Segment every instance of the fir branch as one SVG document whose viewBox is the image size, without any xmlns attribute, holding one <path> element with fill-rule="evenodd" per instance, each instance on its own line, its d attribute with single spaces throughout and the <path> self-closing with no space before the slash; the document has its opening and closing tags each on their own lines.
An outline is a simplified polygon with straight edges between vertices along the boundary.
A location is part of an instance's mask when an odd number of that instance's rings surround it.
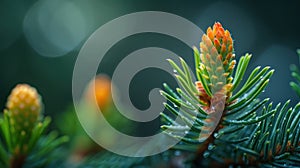
<svg viewBox="0 0 300 168">
<path fill-rule="evenodd" d="M 4 114 L 0 119 L 0 132 L 1 136 L 0 143 L 0 164 L 4 167 L 10 167 L 12 168 L 27 167 L 45 167 L 51 160 L 50 154 L 69 139 L 63 136 L 59 138 L 51 132 L 48 136 L 44 136 L 46 130 L 51 121 L 50 117 L 43 117 L 41 114 L 41 98 L 34 88 L 26 84 L 18 84 L 13 90 L 8 99 L 7 106 L 7 110 L 4 110 Z M 40 144 L 43 138 L 47 143 Z"/>
<path fill-rule="evenodd" d="M 269 167 L 275 166 L 278 167 L 288 167 L 299 166 L 300 160 L 300 153 L 297 149 L 300 142 L 299 136 L 300 128 L 300 115 L 299 111 L 300 107 L 300 103 L 293 108 L 287 108 L 289 104 L 288 100 L 280 109 L 278 104 L 275 109 L 264 108 L 262 112 L 264 114 L 271 110 L 276 112 L 272 116 L 265 119 L 261 121 L 252 128 L 253 132 L 251 135 L 249 140 L 242 143 L 238 146 L 239 150 L 238 160 L 242 160 L 242 162 L 227 161 L 227 166 L 234 165 Z"/>
<path fill-rule="evenodd" d="M 231 152 L 234 148 L 237 159 L 240 153 L 249 153 L 258 156 L 257 152 L 242 145 L 257 135 L 250 131 L 259 130 L 255 126 L 267 119 L 275 113 L 276 109 L 272 110 L 269 105 L 267 108 L 263 105 L 268 102 L 268 98 L 260 102 L 257 98 L 264 90 L 274 72 L 270 67 L 261 68 L 259 67 L 255 68 L 244 83 L 242 87 L 239 87 L 243 80 L 248 65 L 251 58 L 250 54 L 241 57 L 236 68 L 234 76 L 230 76 L 233 74 L 236 61 L 234 60 L 233 45 L 229 32 L 224 30 L 220 24 L 216 23 L 213 29 L 209 28 L 207 31 L 207 35 L 203 35 L 200 45 L 200 51 L 194 46 L 194 51 L 197 79 L 199 81 L 192 81 L 191 73 L 183 59 L 180 59 L 182 69 L 171 60 L 167 60 L 174 69 L 175 75 L 183 89 L 177 88 L 175 92 L 166 84 L 164 84 L 165 91 L 161 91 L 161 94 L 167 99 L 169 103 L 165 103 L 165 107 L 177 118 L 176 121 L 172 117 L 162 113 L 161 116 L 165 122 L 161 127 L 167 134 L 175 138 L 181 139 L 181 142 L 175 148 L 192 151 L 197 151 L 197 160 L 202 163 L 206 158 L 215 159 L 223 163 L 228 161 L 228 159 L 219 159 L 226 157 L 220 152 L 210 152 L 219 149 Z M 221 119 L 216 123 L 212 123 L 214 118 L 211 118 L 210 113 L 214 113 L 216 109 L 221 112 Z M 214 124 L 217 126 L 208 137 L 205 137 L 206 133 L 210 133 L 209 127 Z M 231 148 L 227 145 L 232 144 Z"/>
</svg>

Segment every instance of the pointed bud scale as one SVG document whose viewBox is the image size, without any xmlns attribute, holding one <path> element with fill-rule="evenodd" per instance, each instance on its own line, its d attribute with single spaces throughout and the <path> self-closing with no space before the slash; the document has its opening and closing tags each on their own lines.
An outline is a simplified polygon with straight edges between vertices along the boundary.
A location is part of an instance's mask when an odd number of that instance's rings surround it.
<svg viewBox="0 0 300 168">
<path fill-rule="evenodd" d="M 230 44 L 227 51 L 230 53 L 234 52 L 233 51 L 233 46 L 231 45 Z"/>
<path fill-rule="evenodd" d="M 227 60 L 229 60 L 233 58 L 233 55 L 230 53 L 228 53 L 226 57 Z"/>
<path fill-rule="evenodd" d="M 217 80 L 218 78 L 218 76 L 214 75 L 212 75 L 212 79 Z"/>
<path fill-rule="evenodd" d="M 218 39 L 214 39 L 214 46 L 219 50 L 221 46 L 220 41 Z"/>
<path fill-rule="evenodd" d="M 219 54 L 217 58 L 218 60 L 222 62 L 222 55 Z"/>
<path fill-rule="evenodd" d="M 200 43 L 200 48 L 201 50 L 200 51 L 204 53 L 207 53 L 208 51 L 207 47 L 205 47 L 207 46 L 202 43 Z"/>
<path fill-rule="evenodd" d="M 211 58 L 210 54 L 207 53 L 205 56 L 206 56 L 206 60 L 210 60 L 211 62 Z"/>
<path fill-rule="evenodd" d="M 226 77 L 230 76 L 229 75 L 229 73 L 224 73 L 223 75 Z"/>
<path fill-rule="evenodd" d="M 223 71 L 223 67 L 219 67 L 215 70 L 218 72 L 222 72 Z"/>
<path fill-rule="evenodd" d="M 206 69 L 208 72 L 212 72 L 212 69 L 210 67 L 206 67 Z"/>
<path fill-rule="evenodd" d="M 237 61 L 233 60 L 230 65 L 228 69 L 230 72 L 234 69 L 236 62 Z"/>
<path fill-rule="evenodd" d="M 226 51 L 226 46 L 223 42 L 220 52 L 222 54 L 224 54 Z"/>
<path fill-rule="evenodd" d="M 212 48 L 213 47 L 213 43 L 212 42 L 208 37 L 208 36 L 204 34 L 202 37 L 202 41 L 207 47 L 208 48 Z"/>
<path fill-rule="evenodd" d="M 223 42 L 222 40 L 223 44 L 228 44 L 228 41 L 230 41 L 230 38 L 229 39 L 228 34 L 230 36 L 230 34 L 228 30 L 226 30 L 224 34 L 225 38 L 222 38 Z"/>
<path fill-rule="evenodd" d="M 10 117 L 10 124 L 14 127 L 16 132 L 23 133 L 31 133 L 32 130 L 38 120 L 39 117 L 41 112 L 42 106 L 41 100 L 40 96 L 36 90 L 36 89 L 26 84 L 18 84 L 12 91 L 8 98 L 7 104 L 8 114 Z"/>
<path fill-rule="evenodd" d="M 213 47 L 210 52 L 211 55 L 218 56 L 218 52 L 216 48 L 214 47 Z"/>
<path fill-rule="evenodd" d="M 214 67 L 216 66 L 216 62 L 211 59 L 210 62 L 211 66 L 215 66 Z"/>
<path fill-rule="evenodd" d="M 214 39 L 214 34 L 210 26 L 207 30 L 207 35 L 210 39 L 211 40 L 213 41 Z"/>
<path fill-rule="evenodd" d="M 226 61 L 223 61 L 223 66 L 227 66 L 228 64 L 228 60 L 224 60 Z"/>
<path fill-rule="evenodd" d="M 222 82 L 218 82 L 217 85 L 222 86 L 225 84 Z"/>
</svg>

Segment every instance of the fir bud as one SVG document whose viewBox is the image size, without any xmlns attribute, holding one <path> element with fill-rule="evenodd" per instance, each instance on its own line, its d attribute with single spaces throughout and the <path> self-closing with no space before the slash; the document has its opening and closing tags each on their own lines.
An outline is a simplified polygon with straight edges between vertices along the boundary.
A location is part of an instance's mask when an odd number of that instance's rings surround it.
<svg viewBox="0 0 300 168">
<path fill-rule="evenodd" d="M 91 81 L 87 89 L 86 95 L 87 101 L 91 102 L 94 105 L 99 107 L 99 108 L 104 110 L 110 106 L 111 106 L 112 97 L 111 94 L 111 90 L 112 86 L 111 81 L 108 76 L 102 75 L 97 75 L 94 80 Z"/>
<path fill-rule="evenodd" d="M 36 89 L 26 84 L 18 84 L 12 91 L 8 98 L 7 105 L 8 113 L 10 117 L 10 124 L 14 127 L 16 132 L 23 133 L 30 133 L 38 120 L 42 107 L 41 98 Z"/>
</svg>

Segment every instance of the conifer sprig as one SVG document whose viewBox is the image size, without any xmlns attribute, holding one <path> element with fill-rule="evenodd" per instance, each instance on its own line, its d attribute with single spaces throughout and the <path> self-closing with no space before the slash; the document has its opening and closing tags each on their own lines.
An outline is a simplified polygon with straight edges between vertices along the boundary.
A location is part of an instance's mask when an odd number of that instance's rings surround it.
<svg viewBox="0 0 300 168">
<path fill-rule="evenodd" d="M 185 149 L 192 151 L 198 151 L 200 158 L 215 157 L 215 155 L 211 155 L 211 150 L 218 144 L 228 145 L 229 144 L 235 145 L 246 141 L 251 137 L 245 136 L 240 138 L 233 135 L 241 133 L 247 135 L 245 130 L 262 121 L 275 113 L 275 110 L 269 110 L 263 113 L 260 112 L 269 99 L 265 99 L 261 102 L 258 98 L 259 94 L 263 92 L 269 81 L 274 71 L 268 67 L 263 68 L 259 67 L 255 68 L 252 72 L 246 79 L 242 86 L 238 86 L 242 83 L 248 65 L 251 58 L 250 54 L 241 57 L 235 67 L 236 63 L 232 39 L 229 31 L 224 29 L 220 23 L 216 23 L 212 28 L 207 28 L 207 33 L 202 36 L 202 40 L 200 44 L 200 51 L 194 46 L 194 54 L 195 60 L 197 81 L 192 81 L 191 74 L 186 67 L 187 65 L 183 59 L 180 59 L 182 68 L 175 64 L 173 60 L 168 60 L 175 71 L 175 77 L 179 80 L 180 87 L 173 91 L 167 84 L 163 84 L 165 89 L 160 93 L 169 101 L 164 105 L 174 116 L 180 118 L 175 121 L 174 117 L 161 113 L 164 124 L 160 127 L 169 135 L 181 139 L 181 143 L 174 148 Z M 221 117 L 220 121 L 216 121 L 209 115 L 216 112 L 221 113 Z M 216 128 L 208 136 L 204 136 L 210 126 L 215 124 Z"/>
<path fill-rule="evenodd" d="M 60 145 L 68 140 L 68 138 L 64 136 L 59 138 L 56 136 L 44 136 L 44 133 L 51 121 L 50 117 L 46 117 L 44 118 L 41 112 L 42 108 L 42 103 L 40 95 L 37 93 L 36 89 L 26 84 L 19 84 L 14 88 L 9 97 L 7 103 L 7 109 L 5 110 L 3 115 L 0 119 L 0 131 L 1 135 L 0 144 L 0 163 L 1 167 L 9 167 L 13 168 L 18 167 L 24 167 L 24 165 L 31 161 L 30 167 L 34 167 L 35 163 L 39 163 L 37 167 L 45 167 L 49 160 L 41 161 L 42 157 L 51 157 L 49 152 L 53 151 Z M 46 139 L 47 143 L 45 143 L 40 139 Z M 32 153 L 35 150 L 39 152 Z M 36 145 L 41 143 L 44 145 Z"/>
</svg>

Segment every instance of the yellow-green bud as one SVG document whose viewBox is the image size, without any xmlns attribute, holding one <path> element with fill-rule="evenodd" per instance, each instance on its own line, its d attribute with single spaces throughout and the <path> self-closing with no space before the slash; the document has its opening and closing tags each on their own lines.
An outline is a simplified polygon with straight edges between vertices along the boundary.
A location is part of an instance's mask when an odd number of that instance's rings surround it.
<svg viewBox="0 0 300 168">
<path fill-rule="evenodd" d="M 30 133 L 38 120 L 39 116 L 41 112 L 42 105 L 40 96 L 35 88 L 32 87 L 26 84 L 18 84 L 12 91 L 8 98 L 7 105 L 8 113 L 10 117 L 10 124 L 14 127 L 16 131 L 20 133 L 25 130 L 25 133 Z"/>
</svg>

